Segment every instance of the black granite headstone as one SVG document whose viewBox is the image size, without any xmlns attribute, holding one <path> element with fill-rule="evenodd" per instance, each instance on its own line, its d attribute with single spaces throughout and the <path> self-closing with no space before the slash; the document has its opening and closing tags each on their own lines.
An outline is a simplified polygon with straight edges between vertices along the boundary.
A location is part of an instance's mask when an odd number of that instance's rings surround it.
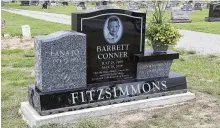
<svg viewBox="0 0 220 128">
<path fill-rule="evenodd" d="M 62 5 L 67 6 L 68 6 L 68 2 L 64 1 L 63 0 Z"/>
<path fill-rule="evenodd" d="M 136 78 L 136 64 L 130 60 L 133 54 L 139 54 L 144 52 L 145 31 L 146 13 L 138 13 L 124 10 L 116 9 L 108 9 L 89 13 L 82 13 L 78 14 L 74 13 L 72 15 L 72 29 L 86 34 L 87 36 L 87 84 L 124 80 L 132 79 Z"/>
<path fill-rule="evenodd" d="M 30 6 L 30 1 L 21 1 L 21 5 L 19 6 Z"/>
<path fill-rule="evenodd" d="M 211 5 L 210 3 L 209 13 L 209 17 L 206 17 L 205 20 L 209 22 L 216 22 L 214 21 L 220 22 L 220 3 L 212 3 Z"/>
<path fill-rule="evenodd" d="M 106 9 L 88 13 L 72 14 L 72 29 L 82 33 L 72 32 L 60 32 L 46 36 L 36 38 L 35 55 L 35 62 L 36 84 L 28 87 L 28 100 L 32 107 L 41 115 L 46 115 L 95 107 L 150 98 L 159 97 L 187 92 L 186 76 L 169 71 L 173 60 L 179 58 L 179 54 L 172 51 L 162 54 L 156 54 L 151 50 L 144 50 L 146 14 L 117 9 Z"/>
</svg>

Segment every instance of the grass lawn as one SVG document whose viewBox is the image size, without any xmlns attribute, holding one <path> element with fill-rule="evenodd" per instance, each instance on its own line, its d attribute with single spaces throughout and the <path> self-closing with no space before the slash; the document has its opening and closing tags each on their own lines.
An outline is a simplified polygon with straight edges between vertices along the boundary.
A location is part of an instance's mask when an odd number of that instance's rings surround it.
<svg viewBox="0 0 220 128">
<path fill-rule="evenodd" d="M 69 30 L 71 29 L 70 25 L 67 25 L 56 23 L 40 20 L 15 14 L 2 11 L 2 19 L 5 19 L 6 21 L 6 26 L 2 31 L 2 35 L 3 33 L 8 34 L 10 34 L 10 36 L 21 36 L 21 26 L 24 25 L 30 25 L 31 29 L 31 32 L 32 36 L 39 35 L 43 35 L 52 33 L 57 31 L 64 30 Z"/>
<path fill-rule="evenodd" d="M 204 9 L 201 11 L 196 11 L 192 13 L 189 14 L 190 18 L 192 21 L 192 23 L 185 23 L 175 24 L 173 25 L 180 29 L 190 30 L 195 31 L 203 32 L 216 34 L 220 34 L 220 22 L 205 22 L 205 17 L 208 17 L 209 10 L 208 9 Z"/>
<path fill-rule="evenodd" d="M 192 23 L 177 23 L 173 24 L 176 28 L 181 29 L 196 31 L 201 32 L 217 34 L 220 34 L 220 22 L 205 22 L 205 17 L 208 17 L 209 10 L 208 9 L 204 9 L 201 11 L 197 11 L 189 13 L 189 16 L 192 21 Z M 171 13 L 170 11 L 167 11 L 165 14 L 167 20 L 170 21 Z M 149 22 L 151 20 L 152 14 L 150 11 L 147 15 L 147 22 Z"/>
<path fill-rule="evenodd" d="M 209 33 L 220 34 L 220 22 L 205 22 L 205 17 L 208 17 L 208 9 L 204 9 L 201 11 L 197 11 L 190 13 L 189 14 L 190 18 L 192 21 L 192 23 L 184 23 L 174 24 L 174 26 L 180 29 L 182 29 L 196 31 Z M 27 6 L 23 7 L 18 5 L 21 3 L 9 3 L 11 4 L 6 4 L 2 7 L 5 8 L 13 8 L 30 10 L 41 11 L 53 13 L 57 13 L 69 15 L 72 13 L 77 11 L 76 8 L 76 6 L 72 6 L 70 3 L 70 6 L 64 6 L 52 7 L 48 9 L 41 9 L 41 6 Z M 168 19 L 170 19 L 171 15 L 170 11 L 168 11 L 166 15 Z M 147 16 L 148 22 L 152 14 L 150 11 Z M 88 4 L 87 3 L 87 7 L 93 7 L 96 5 Z M 120 6 L 120 8 L 125 9 L 127 8 L 124 6 Z M 141 9 L 141 11 L 144 11 L 144 9 Z"/>
<path fill-rule="evenodd" d="M 21 101 L 27 101 L 27 86 L 34 83 L 34 49 L 26 50 L 21 50 L 17 49 L 13 50 L 2 50 L 2 86 L 1 85 L 2 93 L 2 107 L 1 105 L 2 113 L 2 128 L 11 128 L 18 127 L 23 128 L 27 126 L 22 120 L 18 113 Z M 208 94 L 212 95 L 213 99 L 215 97 L 220 99 L 220 56 L 218 55 L 200 56 L 196 55 L 192 52 L 188 52 L 180 51 L 181 55 L 179 60 L 175 60 L 172 66 L 172 71 L 178 72 L 186 75 L 189 89 L 194 90 Z M 98 121 L 82 120 L 75 125 L 76 128 L 99 128 L 110 125 L 109 123 L 104 121 L 104 125 Z M 187 124 L 190 128 L 192 122 L 184 121 L 180 121 L 175 117 L 171 117 L 175 119 L 169 121 L 173 122 L 172 127 L 183 126 Z M 156 119 L 145 120 L 150 123 L 154 123 L 159 126 L 161 126 L 160 122 L 166 122 L 166 119 Z M 189 112 L 187 106 L 182 106 L 180 110 L 184 109 L 187 113 L 191 114 L 194 112 Z M 219 118 L 214 119 L 207 117 L 212 124 L 220 124 L 214 120 Z M 161 112 L 165 117 L 166 113 L 177 109 L 167 111 L 162 108 Z M 202 122 L 204 120 L 199 117 L 194 117 Z M 145 125 L 140 124 L 138 128 L 144 128 Z M 137 128 L 134 124 L 128 127 Z M 200 104 L 198 109 L 203 110 Z M 158 110 L 152 113 L 158 114 Z M 215 113 L 220 115 L 220 111 Z M 191 104 L 190 108 L 194 107 Z M 176 111 L 177 115 L 180 112 Z M 56 126 L 50 126 L 54 128 Z M 56 127 L 61 127 L 60 125 Z"/>
</svg>

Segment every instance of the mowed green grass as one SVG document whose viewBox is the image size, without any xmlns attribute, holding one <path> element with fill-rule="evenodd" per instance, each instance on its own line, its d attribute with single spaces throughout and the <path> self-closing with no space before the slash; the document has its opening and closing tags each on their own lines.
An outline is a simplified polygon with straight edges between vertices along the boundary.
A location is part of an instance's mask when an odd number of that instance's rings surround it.
<svg viewBox="0 0 220 128">
<path fill-rule="evenodd" d="M 196 31 L 201 32 L 211 33 L 216 34 L 220 34 L 220 22 L 205 22 L 205 17 L 208 17 L 209 10 L 207 9 L 203 9 L 202 11 L 198 11 L 200 10 L 190 13 L 189 12 L 189 16 L 192 21 L 192 23 L 184 23 L 174 24 L 175 27 L 181 29 Z"/>
<path fill-rule="evenodd" d="M 3 18 L 6 22 L 6 25 L 4 29 L 2 29 L 2 34 L 10 34 L 10 36 L 21 36 L 21 26 L 24 25 L 30 25 L 31 29 L 31 35 L 33 36 L 40 35 L 44 35 L 52 33 L 58 31 L 65 30 L 69 30 L 71 29 L 70 25 L 66 25 L 57 23 L 50 22 L 37 19 L 32 18 L 19 15 L 2 11 L 2 20 Z"/>
<path fill-rule="evenodd" d="M 26 50 L 14 49 L 16 50 L 2 50 L 2 84 L 1 88 L 2 92 L 2 107 L 1 105 L 2 113 L 2 128 L 10 128 L 19 127 L 23 128 L 27 125 L 22 121 L 21 117 L 18 112 L 19 111 L 20 103 L 27 100 L 27 96 L 28 86 L 34 83 L 34 49 Z M 198 91 L 210 94 L 220 99 L 220 55 L 216 55 L 200 56 L 196 55 L 192 52 L 188 52 L 180 51 L 181 55 L 180 54 L 180 59 L 174 61 L 173 65 L 171 70 L 180 73 L 185 74 L 187 79 L 189 89 Z M 86 128 L 98 128 L 106 126 L 103 122 L 97 121 L 99 122 L 84 121 L 80 121 L 82 122 L 77 123 L 76 128 L 85 128 L 84 126 L 88 126 Z M 50 127 L 55 127 L 54 125 Z M 61 127 L 60 125 L 56 127 Z"/>
<path fill-rule="evenodd" d="M 198 10 L 193 12 L 188 13 L 190 18 L 193 21 L 190 23 L 177 23 L 173 24 L 173 26 L 179 29 L 192 30 L 192 31 L 203 32 L 207 33 L 220 34 L 220 22 L 205 22 L 205 17 L 208 17 L 209 10 L 207 9 L 203 9 L 202 11 Z M 168 22 L 170 22 L 171 18 L 171 11 L 167 11 L 165 14 L 165 17 Z M 147 15 L 147 22 L 150 22 L 152 18 L 152 12 L 149 12 Z"/>
<path fill-rule="evenodd" d="M 182 23 L 174 24 L 175 27 L 179 29 L 182 29 L 196 31 L 210 33 L 216 34 L 220 34 L 220 22 L 205 22 L 205 17 L 208 17 L 209 10 L 207 9 L 203 9 L 201 12 L 200 10 L 189 13 L 189 16 L 192 21 L 192 23 Z M 69 6 L 64 6 L 60 5 L 57 7 L 51 7 L 48 9 L 42 9 L 42 7 L 40 6 L 20 6 L 20 3 L 11 3 L 3 5 L 3 8 L 12 8 L 29 10 L 42 11 L 52 13 L 64 14 L 69 15 L 74 12 L 79 12 L 76 10 L 76 6 L 71 5 L 71 3 L 69 3 Z M 171 11 L 167 11 L 165 15 L 169 21 L 171 17 Z M 147 15 L 147 22 L 149 22 L 150 21 L 152 16 L 152 12 L 149 12 Z M 93 7 L 96 5 L 89 3 L 87 3 L 87 7 Z M 121 9 L 125 9 L 128 7 L 124 6 L 120 6 Z M 142 8 L 141 11 L 145 12 L 145 9 Z M 13 21 L 14 24 L 16 24 L 16 21 Z M 54 28 L 49 28 L 52 29 Z"/>
</svg>

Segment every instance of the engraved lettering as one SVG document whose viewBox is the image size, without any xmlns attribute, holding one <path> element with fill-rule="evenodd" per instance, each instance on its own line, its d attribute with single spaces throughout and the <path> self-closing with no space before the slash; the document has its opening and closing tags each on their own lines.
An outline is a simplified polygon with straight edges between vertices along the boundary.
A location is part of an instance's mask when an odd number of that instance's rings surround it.
<svg viewBox="0 0 220 128">
<path fill-rule="evenodd" d="M 151 88 L 149 83 L 144 83 L 142 87 L 143 92 L 146 93 L 150 92 Z M 149 86 L 148 87 L 148 91 L 145 90 L 145 85 Z"/>
<path fill-rule="evenodd" d="M 86 94 L 89 92 L 90 101 L 94 101 L 93 98 L 93 97 L 92 93 L 96 91 L 92 90 L 89 90 L 91 91 L 86 91 Z"/>
<path fill-rule="evenodd" d="M 136 90 L 135 88 L 132 84 L 131 86 L 132 90 L 132 95 L 139 93 L 141 93 L 140 91 L 140 87 L 139 83 L 136 87 Z"/>
<path fill-rule="evenodd" d="M 99 93 L 98 100 L 101 100 L 105 98 L 100 96 L 102 96 L 103 89 L 98 90 L 101 91 Z"/>
<path fill-rule="evenodd" d="M 78 92 L 75 92 L 75 93 L 71 93 L 72 97 L 72 103 L 75 104 L 75 102 L 76 104 L 75 99 L 78 99 Z M 76 94 L 77 96 L 74 95 Z"/>
<path fill-rule="evenodd" d="M 128 86 L 126 86 L 125 88 L 125 92 L 122 87 L 118 87 L 120 91 L 120 95 L 126 95 L 124 94 L 129 95 L 128 88 Z"/>
<path fill-rule="evenodd" d="M 162 90 L 164 90 L 164 92 L 167 88 L 166 81 L 162 81 L 161 84 L 162 88 L 161 86 Z"/>
<path fill-rule="evenodd" d="M 110 90 L 111 92 L 110 88 L 107 88 L 106 90 L 105 88 L 106 98 L 111 98 L 111 94 Z"/>
</svg>

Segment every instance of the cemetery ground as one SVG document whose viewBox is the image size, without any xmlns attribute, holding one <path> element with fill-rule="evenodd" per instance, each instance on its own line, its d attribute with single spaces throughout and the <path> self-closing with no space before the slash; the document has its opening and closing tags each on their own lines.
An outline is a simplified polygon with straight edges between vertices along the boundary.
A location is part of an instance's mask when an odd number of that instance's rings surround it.
<svg viewBox="0 0 220 128">
<path fill-rule="evenodd" d="M 75 124 L 75 128 L 102 128 L 106 127 L 111 128 L 118 127 L 123 128 L 135 128 L 158 127 L 162 127 L 173 128 L 177 127 L 196 128 L 206 127 L 215 128 L 220 127 L 220 109 L 219 111 L 220 103 L 220 55 L 197 55 L 192 51 L 177 50 L 180 54 L 180 59 L 174 61 L 171 71 L 179 72 L 186 75 L 189 89 L 192 92 L 196 94 L 196 99 L 181 105 L 165 108 L 159 108 L 151 111 L 147 110 L 142 110 L 112 115 L 104 116 L 100 118 L 92 119 L 83 119 Z M 20 102 L 27 100 L 27 86 L 34 83 L 34 49 L 30 47 L 27 49 L 11 49 L 13 48 L 2 49 L 2 128 L 11 127 L 25 127 L 26 125 L 19 114 Z M 62 127 L 56 125 L 44 126 L 47 127 Z M 68 126 L 74 126 L 73 124 Z"/>
<path fill-rule="evenodd" d="M 9 3 L 11 4 L 7 4 L 3 6 L 3 8 L 7 8 L 22 9 L 29 10 L 38 11 L 42 11 L 52 13 L 64 14 L 69 15 L 72 13 L 70 12 L 75 12 L 77 11 L 76 6 L 71 5 L 71 3 L 69 3 L 69 6 L 62 6 L 60 5 L 56 7 L 50 7 L 47 9 L 42 9 L 42 6 L 20 6 L 20 3 Z M 88 5 L 88 7 L 93 7 L 96 5 Z"/>
<path fill-rule="evenodd" d="M 190 19 L 192 20 L 192 23 L 184 23 L 174 24 L 177 28 L 182 29 L 196 31 L 210 33 L 216 34 L 220 34 L 220 30 L 219 32 L 220 27 L 220 23 L 218 22 L 205 22 L 205 17 L 208 17 L 208 9 L 203 9 L 202 11 L 198 10 L 193 12 L 189 12 Z M 71 14 L 72 13 L 77 11 L 76 8 L 77 7 L 70 4 L 68 5 L 70 6 L 62 6 L 60 5 L 56 7 L 51 7 L 48 9 L 42 9 L 42 7 L 40 6 L 19 6 L 19 3 L 11 3 L 3 6 L 3 8 L 10 8 L 21 9 L 38 11 L 42 11 L 52 13 L 65 14 L 70 16 Z M 166 15 L 168 20 L 170 20 L 171 15 L 170 11 L 167 11 Z M 149 20 L 152 15 L 152 12 L 148 12 L 147 17 Z M 93 7 L 96 5 L 88 4 L 87 7 Z M 124 6 L 119 6 L 120 8 L 125 9 L 127 8 Z M 140 11 L 144 11 L 143 7 Z M 4 12 L 3 14 L 3 20 L 4 18 Z M 6 20 L 8 19 L 6 18 L 5 18 Z M 148 19 L 147 21 L 149 21 Z"/>
<path fill-rule="evenodd" d="M 58 125 L 43 126 L 47 128 L 64 127 L 89 128 L 116 128 L 114 127 L 123 128 L 142 128 L 151 127 L 174 128 L 178 127 L 193 128 L 216 128 L 220 127 L 220 55 L 196 55 L 194 51 L 188 51 L 173 49 L 180 53 L 180 59 L 174 61 L 171 71 L 179 72 L 186 75 L 188 87 L 190 91 L 196 94 L 196 99 L 181 105 L 174 106 L 166 108 L 159 108 L 151 111 L 147 110 L 142 110 L 111 115 L 103 116 L 99 118 L 87 119 L 83 119 L 74 125 L 72 124 L 64 126 Z M 9 45 L 3 48 L 2 49 L 2 87 L 1 85 L 2 93 L 2 118 L 2 128 L 20 127 L 22 128 L 26 127 L 26 123 L 21 118 L 18 112 L 20 107 L 20 103 L 27 100 L 27 89 L 30 84 L 34 84 L 34 57 L 33 40 L 23 40 L 20 42 L 15 41 L 13 45 Z M 31 26 L 32 36 L 46 34 L 61 30 L 69 30 L 71 26 L 43 21 L 5 12 L 2 12 L 2 18 L 7 20 L 7 25 L 3 32 L 11 35 L 12 37 L 21 35 L 21 32 L 16 31 L 21 29 L 21 25 L 28 24 Z M 195 19 L 191 24 L 176 24 L 177 28 L 184 27 L 181 29 L 186 29 L 206 32 L 220 34 L 219 31 L 220 23 L 214 23 L 204 22 L 204 18 L 199 17 L 194 13 L 199 13 L 204 17 L 208 16 L 208 10 L 198 11 L 189 15 Z M 10 39 L 5 39 L 6 42 L 14 39 L 17 40 L 22 38 L 14 38 Z"/>
<path fill-rule="evenodd" d="M 21 29 L 21 26 L 25 24 L 30 25 L 31 29 L 31 33 L 33 36 L 38 35 L 44 35 L 55 32 L 55 31 L 64 30 L 70 30 L 70 26 L 68 25 L 61 24 L 49 22 L 46 22 L 42 20 L 36 19 L 31 18 L 19 15 L 6 12 L 2 11 L 2 19 L 5 19 L 6 21 L 6 27 L 2 30 L 2 34 L 11 34 L 9 35 L 13 37 L 16 36 L 21 36 L 21 31 L 17 31 Z"/>
</svg>

